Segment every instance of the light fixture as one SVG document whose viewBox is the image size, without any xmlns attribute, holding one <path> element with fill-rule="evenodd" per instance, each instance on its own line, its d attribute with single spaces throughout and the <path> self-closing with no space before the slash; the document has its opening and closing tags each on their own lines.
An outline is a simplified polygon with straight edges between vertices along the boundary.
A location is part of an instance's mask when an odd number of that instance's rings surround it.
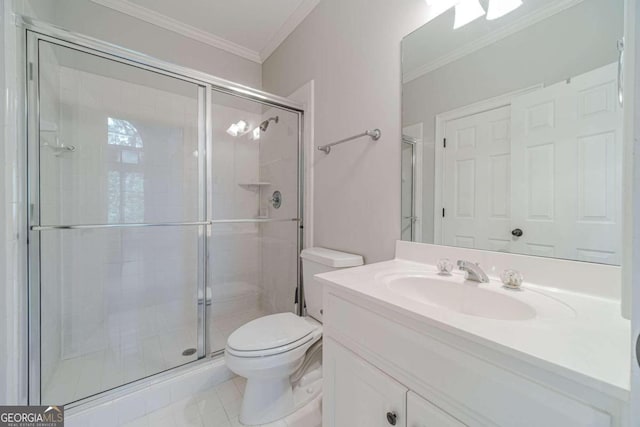
<svg viewBox="0 0 640 427">
<path fill-rule="evenodd" d="M 236 123 L 231 124 L 229 128 L 228 128 L 226 132 L 230 135 L 234 137 L 245 134 L 249 131 L 249 127 L 247 123 L 245 121 L 241 120 Z"/>
<path fill-rule="evenodd" d="M 454 29 L 457 29 L 467 24 L 484 15 L 485 15 L 485 11 L 481 5 L 478 0 L 462 0 L 455 5 L 455 14 Z"/>
<path fill-rule="evenodd" d="M 239 129 L 237 124 L 234 123 L 230 125 L 226 132 L 230 135 L 235 137 L 238 136 L 238 131 Z"/>
<path fill-rule="evenodd" d="M 251 132 L 250 139 L 256 141 L 260 139 L 261 133 L 260 129 L 261 128 L 257 127 Z"/>
<path fill-rule="evenodd" d="M 427 20 L 433 19 L 442 14 L 453 7 L 461 1 L 459 0 L 425 0 L 428 8 L 427 11 Z"/>
<path fill-rule="evenodd" d="M 241 120 L 236 123 L 238 127 L 238 129 L 240 133 L 244 133 L 248 131 L 248 125 L 245 121 Z"/>
<path fill-rule="evenodd" d="M 523 4 L 522 0 L 490 0 L 487 13 L 486 20 L 492 20 L 497 19 L 513 11 L 519 7 Z"/>
<path fill-rule="evenodd" d="M 226 132 L 230 135 L 235 137 L 238 136 L 239 130 L 238 125 L 234 123 L 230 125 Z"/>
</svg>

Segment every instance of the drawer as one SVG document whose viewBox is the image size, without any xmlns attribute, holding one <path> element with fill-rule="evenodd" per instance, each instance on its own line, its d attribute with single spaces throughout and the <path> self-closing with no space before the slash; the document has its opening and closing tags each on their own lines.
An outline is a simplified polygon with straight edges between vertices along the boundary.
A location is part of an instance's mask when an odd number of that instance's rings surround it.
<svg viewBox="0 0 640 427">
<path fill-rule="evenodd" d="M 549 427 L 585 426 L 602 427 L 611 426 L 611 419 L 609 415 L 574 399 L 456 348 L 371 311 L 326 290 L 325 295 L 324 324 L 326 335 L 357 351 L 359 347 L 370 353 L 375 361 L 369 360 L 389 375 L 404 382 L 408 388 L 419 392 L 434 401 L 431 396 L 440 396 L 480 416 L 491 424 L 508 427 L 544 426 Z"/>
</svg>

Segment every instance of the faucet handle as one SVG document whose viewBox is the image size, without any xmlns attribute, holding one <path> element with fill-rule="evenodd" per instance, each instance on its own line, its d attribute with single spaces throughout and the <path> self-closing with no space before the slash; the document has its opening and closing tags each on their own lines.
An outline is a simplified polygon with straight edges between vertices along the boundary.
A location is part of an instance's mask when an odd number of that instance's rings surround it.
<svg viewBox="0 0 640 427">
<path fill-rule="evenodd" d="M 439 260 L 438 260 L 437 264 L 438 274 L 441 275 L 446 276 L 450 276 L 454 268 L 454 264 L 447 258 L 443 258 Z"/>
<path fill-rule="evenodd" d="M 500 277 L 503 284 L 505 288 L 515 290 L 520 290 L 524 279 L 522 274 L 519 271 L 511 269 L 507 269 L 502 272 Z"/>
</svg>

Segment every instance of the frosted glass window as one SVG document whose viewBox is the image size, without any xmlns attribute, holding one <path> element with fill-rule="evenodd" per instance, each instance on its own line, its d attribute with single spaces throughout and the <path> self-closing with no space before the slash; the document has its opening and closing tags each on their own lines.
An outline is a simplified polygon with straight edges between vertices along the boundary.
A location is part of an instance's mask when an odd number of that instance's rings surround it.
<svg viewBox="0 0 640 427">
<path fill-rule="evenodd" d="M 118 151 L 117 155 L 108 157 L 113 161 L 108 162 L 108 172 L 107 176 L 108 182 L 107 190 L 108 204 L 108 223 L 140 223 L 144 222 L 145 202 L 144 170 L 138 166 L 143 147 L 143 141 L 136 128 L 129 121 L 118 119 L 108 118 L 108 149 Z"/>
<path fill-rule="evenodd" d="M 109 117 L 107 121 L 108 123 L 108 144 L 141 148 L 143 147 L 143 142 L 136 128 L 128 121 Z"/>
</svg>

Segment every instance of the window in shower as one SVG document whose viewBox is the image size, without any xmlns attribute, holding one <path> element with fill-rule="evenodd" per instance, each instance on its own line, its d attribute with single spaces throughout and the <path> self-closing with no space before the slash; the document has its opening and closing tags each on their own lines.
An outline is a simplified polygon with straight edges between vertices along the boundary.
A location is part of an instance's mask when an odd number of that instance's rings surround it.
<svg viewBox="0 0 640 427">
<path fill-rule="evenodd" d="M 142 166 L 143 158 L 143 142 L 136 127 L 126 120 L 108 117 L 107 121 L 108 129 L 108 135 L 107 144 L 109 169 L 107 173 L 108 223 L 121 223 L 125 222 L 140 223 L 144 221 L 144 175 Z"/>
</svg>

